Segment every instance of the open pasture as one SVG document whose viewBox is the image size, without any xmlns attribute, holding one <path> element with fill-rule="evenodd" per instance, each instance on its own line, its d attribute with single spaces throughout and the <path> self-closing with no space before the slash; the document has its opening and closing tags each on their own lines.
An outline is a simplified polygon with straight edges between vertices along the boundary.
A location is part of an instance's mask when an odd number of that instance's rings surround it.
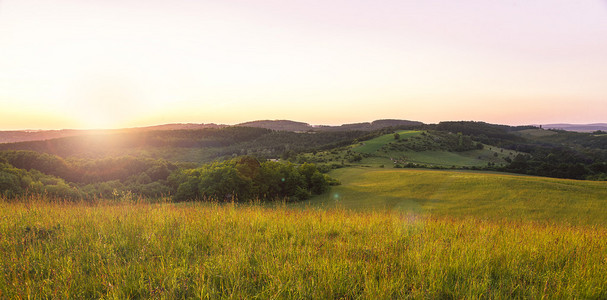
<svg viewBox="0 0 607 300">
<path fill-rule="evenodd" d="M 607 230 L 603 227 L 548 224 L 520 221 L 499 221 L 465 218 L 422 216 L 392 210 L 359 212 L 342 210 L 302 209 L 286 206 L 268 207 L 209 204 L 59 203 L 23 200 L 15 203 L 0 201 L 0 298 L 13 299 L 38 298 L 231 298 L 314 299 L 361 298 L 377 299 L 396 298 L 607 298 Z"/>
<path fill-rule="evenodd" d="M 361 210 L 376 209 L 403 210 L 418 214 L 463 217 L 473 216 L 482 218 L 530 221 L 539 221 L 562 222 L 576 224 L 607 224 L 607 182 L 598 182 L 515 175 L 475 171 L 458 171 L 407 169 L 389 169 L 353 167 L 334 170 L 329 174 L 341 181 L 342 185 L 333 187 L 331 192 L 315 197 L 303 205 L 327 207 L 338 207 Z"/>
</svg>

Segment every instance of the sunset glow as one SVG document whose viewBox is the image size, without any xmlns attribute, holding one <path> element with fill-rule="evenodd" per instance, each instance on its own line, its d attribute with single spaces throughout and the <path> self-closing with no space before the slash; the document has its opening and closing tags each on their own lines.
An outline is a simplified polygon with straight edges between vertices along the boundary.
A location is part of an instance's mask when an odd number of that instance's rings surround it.
<svg viewBox="0 0 607 300">
<path fill-rule="evenodd" d="M 582 123 L 606 122 L 607 102 L 607 1 L 448 1 L 442 0 L 420 1 L 276 1 L 156 1 L 4 0 L 0 5 L 0 129 L 116 128 L 187 122 L 231 124 L 260 119 L 289 119 L 316 124 L 337 124 L 387 118 L 409 119 L 432 123 L 444 120 L 478 120 L 501 124 Z"/>
</svg>

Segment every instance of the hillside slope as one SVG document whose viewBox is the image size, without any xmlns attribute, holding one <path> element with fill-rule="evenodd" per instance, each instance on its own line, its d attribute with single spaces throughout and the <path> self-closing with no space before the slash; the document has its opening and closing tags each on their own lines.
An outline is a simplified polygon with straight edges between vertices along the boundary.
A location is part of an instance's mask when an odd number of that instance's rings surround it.
<svg viewBox="0 0 607 300">
<path fill-rule="evenodd" d="M 607 224 L 607 182 L 597 182 L 524 176 L 483 172 L 446 171 L 409 169 L 343 168 L 332 171 L 329 175 L 340 180 L 342 185 L 333 187 L 330 193 L 316 197 L 302 205 L 330 207 L 336 206 L 351 209 L 376 209 L 405 210 L 417 214 L 425 214 L 459 216 L 474 216 L 483 218 L 521 220 L 550 220 L 556 222 L 599 224 Z"/>
<path fill-rule="evenodd" d="M 208 123 L 174 123 L 172 124 L 166 124 L 131 128 L 113 129 L 101 129 L 79 130 L 72 129 L 52 130 L 22 130 L 0 131 L 0 143 L 9 143 L 35 141 L 39 141 L 67 137 L 89 135 L 114 134 L 155 131 L 182 130 L 196 130 L 212 128 L 220 128 L 231 127 L 231 125 Z M 371 131 L 381 129 L 386 127 L 403 126 L 418 126 L 424 124 L 416 121 L 386 119 L 369 122 L 350 124 L 345 124 L 336 126 L 318 125 L 311 125 L 307 123 L 288 120 L 262 120 L 246 122 L 233 125 L 235 127 L 248 127 L 261 128 L 281 131 L 302 132 L 313 130 L 314 131 Z"/>
<path fill-rule="evenodd" d="M 248 122 L 240 123 L 234 126 L 245 127 L 249 127 L 262 128 L 274 130 L 287 131 L 306 131 L 314 129 L 310 124 L 302 122 L 298 122 L 289 120 L 259 120 L 257 121 L 252 121 Z"/>
<path fill-rule="evenodd" d="M 606 131 L 607 131 L 607 123 L 594 123 L 592 124 L 547 124 L 543 125 L 543 128 L 550 129 L 554 129 L 570 131 L 585 132 L 591 132 L 599 130 Z"/>
<path fill-rule="evenodd" d="M 379 130 L 387 127 L 418 126 L 424 125 L 422 122 L 406 120 L 388 119 L 381 120 L 377 120 L 372 122 L 368 122 L 345 124 L 335 126 L 325 125 L 311 125 L 307 123 L 285 120 L 265 120 L 253 121 L 238 124 L 234 126 L 249 127 L 255 127 L 275 130 L 288 131 L 370 131 Z"/>
<path fill-rule="evenodd" d="M 40 141 L 68 137 L 88 135 L 114 134 L 169 130 L 195 130 L 211 128 L 222 128 L 228 125 L 220 125 L 212 123 L 206 124 L 199 124 L 187 123 L 185 124 L 177 123 L 175 124 L 167 124 L 152 126 L 119 129 L 81 130 L 66 129 L 60 130 L 24 130 L 0 131 L 0 143 L 9 143 L 35 141 Z"/>
<path fill-rule="evenodd" d="M 318 152 L 301 154 L 298 158 L 298 162 L 310 162 L 324 164 L 333 164 L 383 167 L 402 167 L 461 168 L 479 168 L 493 166 L 502 166 L 510 159 L 516 156 L 519 152 L 481 144 L 472 140 L 467 136 L 434 131 L 401 130 L 394 133 L 385 134 L 341 148 Z"/>
</svg>

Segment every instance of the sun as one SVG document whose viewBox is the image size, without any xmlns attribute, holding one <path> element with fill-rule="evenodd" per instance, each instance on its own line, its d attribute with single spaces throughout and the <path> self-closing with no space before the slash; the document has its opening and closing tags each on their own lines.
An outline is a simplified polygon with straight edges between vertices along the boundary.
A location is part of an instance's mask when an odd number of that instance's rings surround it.
<svg viewBox="0 0 607 300">
<path fill-rule="evenodd" d="M 118 75 L 98 74 L 82 80 L 74 80 L 72 83 L 72 96 L 70 101 L 71 113 L 76 116 L 83 128 L 94 129 L 107 129 L 118 128 L 128 123 L 145 109 L 145 103 L 139 103 L 141 99 L 136 87 L 130 80 Z"/>
<path fill-rule="evenodd" d="M 116 122 L 110 117 L 106 115 L 99 113 L 86 112 L 81 114 L 78 119 L 79 127 L 86 129 L 111 129 L 117 126 Z"/>
</svg>

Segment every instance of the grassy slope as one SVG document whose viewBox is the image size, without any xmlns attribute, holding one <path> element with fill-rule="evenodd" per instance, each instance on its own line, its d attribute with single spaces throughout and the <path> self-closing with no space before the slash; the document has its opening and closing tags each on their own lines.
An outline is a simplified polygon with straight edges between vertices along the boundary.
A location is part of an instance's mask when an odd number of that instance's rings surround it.
<svg viewBox="0 0 607 300">
<path fill-rule="evenodd" d="M 31 203 L 9 203 L 0 201 L 0 298 L 12 299 L 27 298 L 219 298 L 242 299 L 252 298 L 325 299 L 464 298 L 603 298 L 607 297 L 607 229 L 601 228 L 533 224 L 525 222 L 499 222 L 474 219 L 422 218 L 388 211 L 359 213 L 348 211 L 305 210 L 285 208 L 240 207 L 197 204 L 182 205 L 164 204 L 126 204 L 110 205 Z"/>
<path fill-rule="evenodd" d="M 440 151 L 436 150 L 419 151 L 385 150 L 390 148 L 385 146 L 391 143 L 395 143 L 394 134 L 386 134 L 373 139 L 345 147 L 330 150 L 311 153 L 300 154 L 302 159 L 300 163 L 304 161 L 322 164 L 339 164 L 359 166 L 386 167 L 391 167 L 397 164 L 404 165 L 410 163 L 427 166 L 436 166 L 448 168 L 455 166 L 459 168 L 464 167 L 480 167 L 487 166 L 489 162 L 498 165 L 504 164 L 506 157 L 514 158 L 518 152 L 487 145 L 484 149 L 459 152 Z M 398 131 L 401 141 L 407 141 L 404 143 L 415 143 L 420 142 L 416 139 L 421 137 L 422 131 L 401 130 L 403 131 Z M 365 156 L 361 161 L 350 161 L 349 158 L 354 154 Z"/>
<path fill-rule="evenodd" d="M 387 143 L 394 141 L 394 134 L 386 134 L 370 140 L 363 142 L 362 145 L 355 148 L 352 150 L 362 153 L 366 153 L 370 154 L 374 153 Z M 396 131 L 402 139 L 420 135 L 421 131 L 402 130 L 404 131 Z"/>
<path fill-rule="evenodd" d="M 558 133 L 553 131 L 548 130 L 536 129 L 524 129 L 526 130 L 517 131 L 516 133 L 522 136 L 529 138 L 545 137 L 548 136 L 555 135 Z"/>
<path fill-rule="evenodd" d="M 374 155 L 364 159 L 358 164 L 376 166 L 382 165 L 391 167 L 394 163 L 393 160 L 397 160 L 402 163 L 412 163 L 435 166 L 448 167 L 454 166 L 459 167 L 471 167 L 475 166 L 479 167 L 486 166 L 489 162 L 499 164 L 505 163 L 504 158 L 508 156 L 512 158 L 517 154 L 516 152 L 499 148 L 492 146 L 485 146 L 485 149 L 460 152 L 436 151 L 391 151 L 385 152 L 379 151 L 382 147 L 395 141 L 393 134 L 388 134 L 366 141 L 359 146 L 353 147 L 352 151 Z M 420 136 L 423 131 L 415 131 L 406 130 L 398 132 L 401 139 L 409 139 Z"/>
<path fill-rule="evenodd" d="M 331 176 L 338 178 L 343 184 L 332 188 L 331 193 L 320 195 L 301 205 L 354 208 L 359 209 L 403 209 L 422 214 L 431 213 L 435 215 L 466 216 L 475 216 L 485 218 L 504 218 L 518 220 L 544 220 L 575 223 L 600 224 L 607 224 L 607 182 L 595 182 L 476 172 L 445 171 L 405 169 L 353 168 L 343 168 L 332 171 Z"/>
<path fill-rule="evenodd" d="M 480 167 L 483 166 L 487 166 L 487 162 L 504 163 L 503 157 L 497 157 L 493 156 L 493 153 L 497 153 L 497 151 L 486 149 L 481 150 L 474 150 L 462 152 L 434 151 L 426 151 L 416 152 L 412 151 L 404 152 L 403 154 L 406 158 L 406 162 L 411 162 L 421 164 L 433 165 L 445 167 L 458 166 L 458 167 L 463 166 L 469 167 L 476 166 Z"/>
</svg>

